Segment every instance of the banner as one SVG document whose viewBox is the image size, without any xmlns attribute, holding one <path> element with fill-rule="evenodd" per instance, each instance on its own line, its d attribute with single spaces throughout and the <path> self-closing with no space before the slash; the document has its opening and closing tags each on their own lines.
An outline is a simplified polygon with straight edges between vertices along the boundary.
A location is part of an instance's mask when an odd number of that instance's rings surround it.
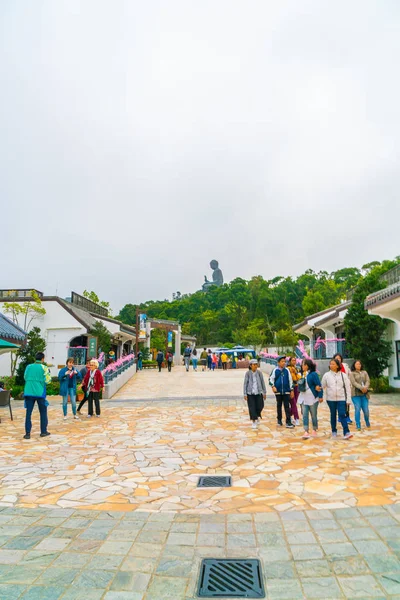
<svg viewBox="0 0 400 600">
<path fill-rule="evenodd" d="M 168 331 L 168 347 L 172 347 L 173 336 L 173 332 L 172 331 Z"/>
<path fill-rule="evenodd" d="M 146 338 L 146 323 L 147 315 L 145 314 L 140 314 L 139 317 L 139 337 L 142 338 Z"/>
</svg>

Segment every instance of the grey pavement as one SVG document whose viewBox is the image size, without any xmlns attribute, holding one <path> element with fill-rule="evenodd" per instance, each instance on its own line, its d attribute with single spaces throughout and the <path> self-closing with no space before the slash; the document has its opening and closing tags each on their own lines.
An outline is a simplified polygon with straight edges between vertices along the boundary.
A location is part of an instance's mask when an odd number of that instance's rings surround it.
<svg viewBox="0 0 400 600">
<path fill-rule="evenodd" d="M 400 509 L 399 505 L 326 510 L 219 515 L 135 512 L 128 513 L 85 510 L 30 508 L 0 508 L 0 600 L 79 600 L 188 600 L 196 597 L 201 558 L 257 558 L 261 560 L 266 598 L 279 600 L 310 599 L 383 599 L 400 600 Z"/>
</svg>

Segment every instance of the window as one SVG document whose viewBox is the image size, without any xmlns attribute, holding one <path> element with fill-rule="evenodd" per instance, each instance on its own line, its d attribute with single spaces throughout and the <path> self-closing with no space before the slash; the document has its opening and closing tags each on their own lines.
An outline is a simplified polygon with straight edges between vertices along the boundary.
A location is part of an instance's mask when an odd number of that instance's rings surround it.
<svg viewBox="0 0 400 600">
<path fill-rule="evenodd" d="M 397 370 L 397 376 L 400 377 L 400 341 L 396 341 L 395 344 L 396 352 Z"/>
</svg>

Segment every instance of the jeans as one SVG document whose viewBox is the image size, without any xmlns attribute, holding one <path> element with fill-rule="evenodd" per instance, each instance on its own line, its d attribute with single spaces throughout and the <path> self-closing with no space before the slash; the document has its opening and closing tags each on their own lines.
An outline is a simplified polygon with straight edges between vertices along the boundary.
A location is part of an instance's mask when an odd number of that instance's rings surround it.
<svg viewBox="0 0 400 600">
<path fill-rule="evenodd" d="M 212 360 L 210 355 L 208 355 L 207 360 L 207 366 L 210 371 L 212 367 Z"/>
<path fill-rule="evenodd" d="M 68 390 L 68 394 L 65 396 L 63 396 L 63 412 L 64 416 L 67 416 L 68 399 L 68 395 L 70 397 L 73 414 L 76 415 L 76 391 L 71 388 L 71 389 Z"/>
<path fill-rule="evenodd" d="M 311 412 L 311 416 L 313 428 L 315 432 L 318 428 L 318 420 L 317 416 L 318 406 L 319 402 L 317 401 L 312 405 L 303 405 L 303 422 L 304 430 L 308 432 L 309 430 L 309 415 Z"/>
<path fill-rule="evenodd" d="M 197 370 L 198 359 L 196 358 L 192 358 L 192 362 L 193 370 Z"/>
<path fill-rule="evenodd" d="M 343 430 L 343 434 L 345 435 L 349 433 L 349 429 L 346 416 L 346 400 L 337 401 L 326 400 L 329 407 L 331 416 L 331 428 L 333 433 L 337 433 L 337 415 L 341 423 Z"/>
<path fill-rule="evenodd" d="M 162 366 L 162 362 L 159 362 L 158 360 L 157 365 L 158 363 L 158 368 L 159 372 L 161 372 Z"/>
<path fill-rule="evenodd" d="M 217 365 L 217 363 L 212 362 L 211 367 L 212 371 L 214 371 Z"/>
<path fill-rule="evenodd" d="M 222 368 L 223 370 L 227 370 L 227 362 L 222 362 Z"/>
<path fill-rule="evenodd" d="M 137 362 L 137 368 L 138 370 L 142 370 L 143 366 L 142 361 L 142 359 L 138 359 Z"/>
<path fill-rule="evenodd" d="M 93 400 L 95 404 L 96 414 L 96 415 L 100 415 L 100 392 L 91 392 L 89 393 L 88 402 L 89 405 L 88 414 L 92 416 L 93 414 Z"/>
<path fill-rule="evenodd" d="M 286 419 L 286 424 L 290 424 L 291 422 L 290 396 L 289 394 L 276 394 L 277 410 L 277 419 L 280 423 L 282 420 L 282 403 L 284 407 Z"/>
<path fill-rule="evenodd" d="M 370 427 L 369 412 L 369 402 L 368 398 L 364 395 L 352 397 L 352 401 L 354 405 L 355 409 L 355 420 L 357 428 L 361 428 L 361 410 L 363 411 L 364 415 L 365 422 L 367 427 Z"/>
<path fill-rule="evenodd" d="M 248 407 L 250 419 L 255 422 L 261 415 L 261 413 L 264 407 L 264 400 L 262 394 L 256 395 L 248 395 L 247 398 Z"/>
<path fill-rule="evenodd" d="M 35 402 L 37 402 L 40 415 L 40 426 L 41 434 L 46 433 L 47 431 L 48 420 L 47 415 L 47 408 L 44 398 L 37 398 L 29 396 L 25 396 L 26 411 L 25 428 L 26 434 L 30 434 L 32 428 L 32 424 L 31 417 Z"/>
<path fill-rule="evenodd" d="M 170 361 L 169 360 L 167 364 L 168 368 L 168 372 L 171 372 L 172 366 L 172 362 Z"/>
<path fill-rule="evenodd" d="M 186 366 L 186 371 L 189 371 L 190 361 L 190 357 L 186 357 L 184 358 L 185 368 Z"/>
</svg>

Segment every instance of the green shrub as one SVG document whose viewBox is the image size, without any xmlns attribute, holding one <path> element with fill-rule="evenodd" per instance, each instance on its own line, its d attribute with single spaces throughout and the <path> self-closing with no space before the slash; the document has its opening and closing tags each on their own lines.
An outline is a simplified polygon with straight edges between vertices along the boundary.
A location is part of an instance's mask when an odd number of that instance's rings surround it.
<svg viewBox="0 0 400 600">
<path fill-rule="evenodd" d="M 15 376 L 0 376 L 0 381 L 2 381 L 4 383 L 6 391 L 7 390 L 11 390 L 12 388 L 15 384 Z"/>
<path fill-rule="evenodd" d="M 143 361 L 142 364 L 143 368 L 148 368 L 155 367 L 157 366 L 157 362 L 152 360 L 145 360 L 147 361 Z"/>
<path fill-rule="evenodd" d="M 371 384 L 370 386 L 373 391 L 373 393 L 390 393 L 389 378 L 385 376 L 379 376 L 381 377 L 371 378 Z"/>
<path fill-rule="evenodd" d="M 15 399 L 22 399 L 23 389 L 24 391 L 24 386 L 23 386 L 15 384 L 10 388 L 7 388 L 11 390 L 11 397 L 13 397 Z"/>
<path fill-rule="evenodd" d="M 50 381 L 52 382 L 48 384 L 46 389 L 47 393 L 47 396 L 52 396 L 59 395 L 60 393 L 60 385 L 58 381 Z"/>
</svg>

